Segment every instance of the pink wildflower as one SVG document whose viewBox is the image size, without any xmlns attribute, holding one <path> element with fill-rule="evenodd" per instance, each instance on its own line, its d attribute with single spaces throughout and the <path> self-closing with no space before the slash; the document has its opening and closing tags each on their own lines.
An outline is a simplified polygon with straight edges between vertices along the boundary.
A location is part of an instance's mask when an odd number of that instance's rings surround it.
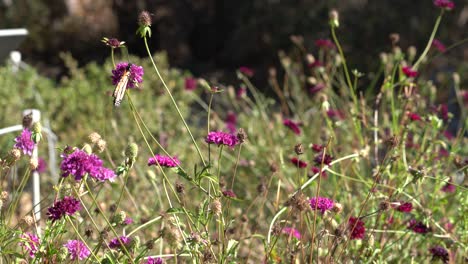
<svg viewBox="0 0 468 264">
<path fill-rule="evenodd" d="M 416 77 L 418 76 L 418 72 L 417 71 L 412 69 L 411 67 L 407 66 L 403 67 L 402 66 L 402 70 L 404 74 L 405 75 L 410 78 L 412 77 Z"/>
<path fill-rule="evenodd" d="M 299 127 L 299 124 L 289 119 L 285 119 L 283 122 L 283 124 L 292 130 L 296 135 L 300 135 L 301 133 L 301 131 Z"/>
</svg>

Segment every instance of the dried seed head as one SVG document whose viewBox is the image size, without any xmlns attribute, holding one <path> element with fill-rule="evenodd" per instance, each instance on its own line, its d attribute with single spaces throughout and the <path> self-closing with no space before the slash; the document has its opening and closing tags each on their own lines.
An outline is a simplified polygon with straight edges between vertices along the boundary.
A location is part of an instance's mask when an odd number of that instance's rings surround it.
<svg viewBox="0 0 468 264">
<path fill-rule="evenodd" d="M 247 136 L 243 128 L 239 128 L 237 135 L 237 140 L 238 138 L 239 143 L 244 143 L 247 138 Z"/>
<path fill-rule="evenodd" d="M 18 148 L 13 148 L 10 152 L 10 156 L 13 160 L 13 162 L 14 162 L 18 161 L 21 157 L 21 150 L 17 149 Z"/>
<path fill-rule="evenodd" d="M 299 192 L 298 192 L 287 201 L 286 204 L 287 206 L 291 206 L 298 211 L 304 211 L 309 208 L 310 208 L 310 206 L 309 202 L 303 193 Z"/>
<path fill-rule="evenodd" d="M 93 233 L 93 228 L 92 230 L 91 226 L 87 226 L 85 229 L 85 233 L 84 231 L 86 237 L 90 238 L 91 237 Z"/>
<path fill-rule="evenodd" d="M 343 208 L 342 204 L 340 203 L 335 202 L 332 208 L 332 211 L 336 213 L 337 213 L 337 214 L 342 212 Z"/>
<path fill-rule="evenodd" d="M 211 211 L 216 215 L 220 215 L 222 211 L 222 205 L 220 201 L 218 200 L 220 199 L 216 199 L 214 200 L 213 200 L 210 206 Z"/>
<path fill-rule="evenodd" d="M 297 155 L 300 155 L 304 153 L 304 149 L 302 144 L 300 142 L 298 145 L 297 143 L 294 147 L 294 150 Z"/>
<path fill-rule="evenodd" d="M 25 216 L 24 216 L 23 220 L 28 226 L 32 226 L 34 223 L 34 218 L 32 216 L 28 215 L 27 215 Z"/>
<path fill-rule="evenodd" d="M 379 206 L 379 210 L 384 211 L 388 210 L 390 207 L 390 203 L 386 198 L 385 200 L 380 202 Z"/>
<path fill-rule="evenodd" d="M 139 14 L 138 21 L 139 25 L 142 26 L 151 26 L 152 22 L 151 16 L 149 12 L 147 11 L 143 11 Z"/>
<path fill-rule="evenodd" d="M 39 162 L 37 158 L 30 158 L 29 162 L 29 166 L 30 170 L 34 171 L 35 170 L 38 168 L 39 164 Z"/>
<path fill-rule="evenodd" d="M 258 184 L 257 188 L 257 192 L 260 194 L 264 193 L 267 189 L 267 185 L 266 187 L 265 183 L 261 182 L 262 183 Z"/>
<path fill-rule="evenodd" d="M 101 138 L 101 136 L 96 132 L 92 132 L 88 137 L 89 142 L 93 144 L 96 144 Z"/>
<path fill-rule="evenodd" d="M 100 153 L 104 151 L 107 145 L 106 141 L 102 139 L 101 139 L 97 141 L 96 146 L 98 152 Z"/>
<path fill-rule="evenodd" d="M 177 227 L 173 226 L 174 227 L 165 227 L 162 231 L 162 235 L 165 241 L 173 248 L 177 248 L 182 238 L 180 233 Z"/>
<path fill-rule="evenodd" d="M 145 243 L 145 247 L 149 250 L 153 249 L 154 247 L 154 240 L 150 240 Z"/>
<path fill-rule="evenodd" d="M 22 124 L 24 128 L 29 128 L 27 129 L 31 128 L 32 122 L 32 113 L 28 114 L 23 117 Z"/>
<path fill-rule="evenodd" d="M 175 186 L 176 188 L 176 192 L 182 195 L 183 195 L 185 190 L 185 186 L 181 183 L 180 182 L 176 182 Z"/>
<path fill-rule="evenodd" d="M 277 164 L 272 162 L 270 165 L 270 171 L 274 173 L 275 173 L 277 172 L 279 168 Z"/>
<path fill-rule="evenodd" d="M 117 205 L 116 204 L 112 204 L 109 208 L 110 213 L 111 212 L 115 212 L 117 209 Z"/>
<path fill-rule="evenodd" d="M 2 191 L 0 195 L 0 200 L 5 201 L 8 199 L 9 193 L 6 191 Z"/>
<path fill-rule="evenodd" d="M 277 236 L 281 234 L 281 227 L 277 224 L 275 224 L 272 229 L 271 231 L 272 235 Z"/>
<path fill-rule="evenodd" d="M 202 263 L 207 264 L 216 263 L 216 261 L 214 255 L 212 254 L 210 250 L 207 249 L 203 252 Z"/>
</svg>

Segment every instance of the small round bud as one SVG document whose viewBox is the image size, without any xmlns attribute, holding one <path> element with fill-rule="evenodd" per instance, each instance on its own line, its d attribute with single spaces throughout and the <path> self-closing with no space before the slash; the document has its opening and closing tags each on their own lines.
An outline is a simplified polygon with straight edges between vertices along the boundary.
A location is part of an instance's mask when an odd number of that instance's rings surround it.
<svg viewBox="0 0 468 264">
<path fill-rule="evenodd" d="M 88 137 L 89 142 L 93 144 L 96 144 L 100 139 L 101 141 L 101 136 L 96 132 L 92 132 Z"/>
<path fill-rule="evenodd" d="M 329 19 L 329 21 L 331 26 L 334 27 L 339 27 L 339 14 L 337 10 L 334 9 L 330 11 L 329 16 L 330 21 Z"/>
<path fill-rule="evenodd" d="M 396 46 L 398 43 L 400 39 L 400 35 L 397 33 L 391 33 L 389 36 L 389 38 L 391 42 L 392 46 Z"/>
<path fill-rule="evenodd" d="M 13 148 L 10 152 L 10 156 L 12 157 L 14 162 L 19 160 L 21 157 L 21 150 L 17 149 L 18 148 Z"/>
<path fill-rule="evenodd" d="M 295 153 L 298 155 L 300 155 L 304 153 L 303 145 L 300 143 L 298 144 L 296 144 L 294 148 Z"/>
<path fill-rule="evenodd" d="M 82 150 L 88 154 L 92 154 L 92 148 L 89 144 L 85 143 L 82 149 Z"/>
<path fill-rule="evenodd" d="M 147 27 L 147 26 L 151 26 L 152 22 L 151 16 L 149 12 L 147 11 L 143 11 L 139 14 L 138 21 L 139 25 Z"/>
<path fill-rule="evenodd" d="M 32 113 L 25 115 L 22 120 L 22 124 L 24 128 L 28 128 L 29 129 L 31 127 L 33 119 Z"/>
<path fill-rule="evenodd" d="M 387 200 L 383 200 L 385 201 L 380 202 L 379 206 L 379 210 L 384 211 L 388 210 L 390 207 L 390 202 Z"/>
<path fill-rule="evenodd" d="M 35 122 L 32 127 L 32 132 L 40 134 L 42 131 L 42 126 L 40 122 Z"/>
<path fill-rule="evenodd" d="M 337 213 L 337 214 L 342 212 L 343 208 L 342 204 L 340 203 L 335 202 L 332 208 L 332 211 L 336 213 Z"/>
<path fill-rule="evenodd" d="M 100 153 L 104 151 L 107 145 L 106 141 L 102 139 L 101 139 L 97 141 L 96 146 L 98 152 Z"/>
<path fill-rule="evenodd" d="M 30 170 L 34 171 L 35 170 L 38 168 L 39 164 L 39 162 L 37 158 L 31 158 L 29 161 L 29 166 Z"/>
<path fill-rule="evenodd" d="M 245 129 L 239 128 L 237 135 L 237 140 L 238 138 L 239 143 L 244 143 L 247 138 L 247 136 L 244 130 Z"/>
<path fill-rule="evenodd" d="M 135 143 L 130 143 L 127 147 L 125 151 L 125 156 L 132 159 L 136 158 L 138 154 L 138 145 Z"/>
<path fill-rule="evenodd" d="M 181 183 L 180 182 L 176 182 L 175 186 L 176 190 L 176 192 L 180 194 L 184 194 L 185 190 L 185 186 Z"/>
<path fill-rule="evenodd" d="M 277 164 L 272 162 L 270 165 L 270 171 L 274 173 L 276 173 L 279 169 L 279 168 Z"/>
</svg>

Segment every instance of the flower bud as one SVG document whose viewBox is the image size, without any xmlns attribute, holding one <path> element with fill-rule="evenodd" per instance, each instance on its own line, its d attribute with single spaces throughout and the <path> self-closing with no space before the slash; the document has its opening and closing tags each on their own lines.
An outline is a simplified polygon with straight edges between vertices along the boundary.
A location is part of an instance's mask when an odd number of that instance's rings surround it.
<svg viewBox="0 0 468 264">
<path fill-rule="evenodd" d="M 237 135 L 237 140 L 238 138 L 239 143 L 244 143 L 247 138 L 247 136 L 243 128 L 239 128 Z"/>
<path fill-rule="evenodd" d="M 298 145 L 297 143 L 294 147 L 294 150 L 297 155 L 300 155 L 304 153 L 303 145 L 300 142 Z"/>
<path fill-rule="evenodd" d="M 29 166 L 30 170 L 34 171 L 35 170 L 38 168 L 39 164 L 39 162 L 37 158 L 31 158 L 29 161 Z"/>
<path fill-rule="evenodd" d="M 332 27 L 334 27 L 338 28 L 339 26 L 339 14 L 337 10 L 334 9 L 330 11 L 329 16 L 329 22 Z"/>
<path fill-rule="evenodd" d="M 221 202 L 217 199 L 215 200 L 213 200 L 210 206 L 211 211 L 216 215 L 220 215 L 221 213 L 222 207 Z"/>
<path fill-rule="evenodd" d="M 149 12 L 147 11 L 143 11 L 139 14 L 138 21 L 139 25 L 142 26 L 151 26 L 152 22 L 151 16 Z"/>
<path fill-rule="evenodd" d="M 95 144 L 101 139 L 101 137 L 97 132 L 92 132 L 88 137 L 88 141 L 89 139 L 90 143 Z"/>
<path fill-rule="evenodd" d="M 32 226 L 34 223 L 34 218 L 32 216 L 28 215 L 24 216 L 23 218 L 24 224 L 25 222 L 28 226 Z"/>
<path fill-rule="evenodd" d="M 100 153 L 104 151 L 107 145 L 106 141 L 102 139 L 101 139 L 97 141 L 96 146 L 98 152 Z"/>
</svg>

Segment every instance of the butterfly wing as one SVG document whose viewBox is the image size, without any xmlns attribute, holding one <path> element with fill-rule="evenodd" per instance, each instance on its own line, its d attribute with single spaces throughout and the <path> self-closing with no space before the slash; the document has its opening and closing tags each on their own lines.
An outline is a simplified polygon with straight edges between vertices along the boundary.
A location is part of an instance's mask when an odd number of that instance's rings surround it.
<svg viewBox="0 0 468 264">
<path fill-rule="evenodd" d="M 129 80 L 130 72 L 129 70 L 126 70 L 123 74 L 121 78 L 116 86 L 113 94 L 114 100 L 114 104 L 115 106 L 119 106 L 125 94 L 126 88 Z"/>
</svg>

